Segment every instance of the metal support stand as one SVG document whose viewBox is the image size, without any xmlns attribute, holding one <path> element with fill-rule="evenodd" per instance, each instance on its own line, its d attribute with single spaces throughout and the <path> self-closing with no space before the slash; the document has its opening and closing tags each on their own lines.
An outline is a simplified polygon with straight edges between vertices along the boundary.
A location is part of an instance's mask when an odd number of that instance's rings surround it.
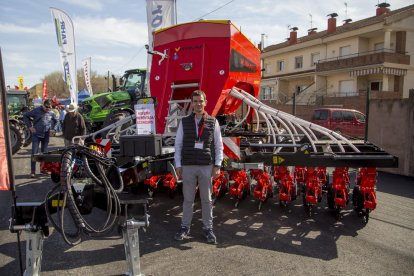
<svg viewBox="0 0 414 276">
<path fill-rule="evenodd" d="M 42 231 L 38 231 L 34 232 L 26 231 L 28 235 L 26 242 L 26 269 L 24 273 L 25 276 L 36 276 L 40 275 L 43 248 L 43 244 L 44 236 Z"/>
<path fill-rule="evenodd" d="M 40 276 L 43 247 L 43 242 L 45 237 L 49 236 L 49 230 L 43 202 L 22 202 L 22 203 L 18 203 L 13 208 L 13 213 L 10 222 L 10 231 L 13 232 L 23 231 L 27 234 L 26 245 L 26 267 L 23 275 L 28 276 Z"/>
<path fill-rule="evenodd" d="M 121 200 L 121 204 L 124 205 L 124 210 L 125 220 L 121 225 L 124 242 L 124 246 L 127 264 L 128 266 L 128 271 L 126 274 L 130 276 L 139 276 L 144 274 L 141 274 L 140 264 L 139 241 L 139 231 L 138 233 L 140 227 L 149 227 L 149 222 L 148 220 L 149 216 L 147 212 L 147 208 L 148 200 Z M 134 218 L 128 218 L 128 205 L 136 205 L 138 204 L 142 204 L 144 209 L 144 220 L 142 221 L 137 220 Z"/>
</svg>

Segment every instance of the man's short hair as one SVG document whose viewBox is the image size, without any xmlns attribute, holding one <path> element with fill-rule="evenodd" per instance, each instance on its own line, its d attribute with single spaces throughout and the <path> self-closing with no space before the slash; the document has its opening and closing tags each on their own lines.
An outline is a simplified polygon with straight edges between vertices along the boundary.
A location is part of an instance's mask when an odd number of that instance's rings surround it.
<svg viewBox="0 0 414 276">
<path fill-rule="evenodd" d="M 47 99 L 43 102 L 43 106 L 47 108 L 51 108 L 52 107 L 51 102 L 49 99 Z"/>
<path fill-rule="evenodd" d="M 206 95 L 204 91 L 200 90 L 196 90 L 192 92 L 191 97 L 191 101 L 193 101 L 193 97 L 196 96 L 202 96 L 206 102 Z"/>
</svg>

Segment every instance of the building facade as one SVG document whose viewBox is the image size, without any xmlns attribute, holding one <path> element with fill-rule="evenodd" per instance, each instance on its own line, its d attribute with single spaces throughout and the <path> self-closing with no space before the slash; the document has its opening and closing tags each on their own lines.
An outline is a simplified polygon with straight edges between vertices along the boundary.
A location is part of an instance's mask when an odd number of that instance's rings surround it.
<svg viewBox="0 0 414 276">
<path fill-rule="evenodd" d="M 272 100 L 278 103 L 291 103 L 294 95 L 296 104 L 320 104 L 321 99 L 332 97 L 348 97 L 361 95 L 369 91 L 372 98 L 386 98 L 391 99 L 408 98 L 408 90 L 414 88 L 414 62 L 411 57 L 414 53 L 414 5 L 392 11 L 387 3 L 378 4 L 375 16 L 358 21 L 345 20 L 343 25 L 338 26 L 335 13 L 329 15 L 326 30 L 317 33 L 315 29 L 308 30 L 308 36 L 297 38 L 297 28 L 292 28 L 288 40 L 282 43 L 266 47 L 261 54 L 263 69 L 260 96 L 262 100 Z"/>
</svg>

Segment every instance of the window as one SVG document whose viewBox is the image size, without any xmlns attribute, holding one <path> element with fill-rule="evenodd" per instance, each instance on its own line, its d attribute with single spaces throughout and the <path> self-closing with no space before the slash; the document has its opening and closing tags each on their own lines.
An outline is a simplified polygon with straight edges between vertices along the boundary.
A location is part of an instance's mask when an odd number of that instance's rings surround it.
<svg viewBox="0 0 414 276">
<path fill-rule="evenodd" d="M 365 122 L 365 116 L 364 115 L 359 113 L 355 113 L 355 114 L 357 121 L 361 122 Z"/>
<path fill-rule="evenodd" d="M 311 119 L 316 120 L 327 120 L 328 118 L 328 111 L 326 110 L 316 110 L 315 112 L 314 110 L 313 118 Z"/>
<path fill-rule="evenodd" d="M 284 70 L 284 62 L 283 60 L 279 60 L 278 62 L 277 60 L 277 72 L 285 71 Z"/>
<path fill-rule="evenodd" d="M 339 82 L 339 90 L 340 96 L 351 96 L 356 95 L 356 93 L 353 88 L 353 80 L 344 80 Z"/>
<path fill-rule="evenodd" d="M 299 69 L 303 67 L 303 56 L 297 56 L 299 57 L 295 57 L 295 69 Z"/>
<path fill-rule="evenodd" d="M 269 100 L 273 99 L 273 87 L 263 87 L 261 90 L 261 99 L 264 100 Z"/>
<path fill-rule="evenodd" d="M 315 66 L 318 62 L 320 58 L 320 53 L 312 53 L 311 56 L 311 67 Z"/>
<path fill-rule="evenodd" d="M 349 111 L 342 111 L 343 119 L 344 121 L 348 121 L 352 122 L 354 119 L 354 117 L 353 112 Z"/>
<path fill-rule="evenodd" d="M 351 47 L 350 45 L 348 46 L 340 47 L 340 57 L 345 57 L 351 55 Z"/>
<path fill-rule="evenodd" d="M 341 121 L 342 119 L 342 111 L 333 111 L 332 114 L 332 121 Z"/>
<path fill-rule="evenodd" d="M 370 90 L 373 91 L 382 91 L 382 81 L 372 81 L 370 84 Z"/>
</svg>

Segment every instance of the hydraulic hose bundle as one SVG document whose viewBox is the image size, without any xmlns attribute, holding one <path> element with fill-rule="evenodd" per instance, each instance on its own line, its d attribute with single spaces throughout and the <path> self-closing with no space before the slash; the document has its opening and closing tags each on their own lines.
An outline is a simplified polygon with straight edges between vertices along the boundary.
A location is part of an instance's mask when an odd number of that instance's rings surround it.
<svg viewBox="0 0 414 276">
<path fill-rule="evenodd" d="M 110 231 L 116 224 L 117 220 L 121 213 L 121 206 L 117 193 L 123 192 L 123 181 L 114 160 L 106 157 L 98 144 L 92 144 L 88 146 L 76 145 L 66 148 L 62 154 L 61 163 L 60 183 L 49 192 L 46 197 L 46 201 L 53 204 L 46 204 L 46 209 L 49 220 L 57 231 L 61 233 L 65 241 L 70 245 L 77 245 L 81 240 L 81 235 L 92 236 L 96 236 L 104 234 Z M 99 206 L 107 212 L 104 220 L 100 225 L 96 226 L 89 223 L 84 215 L 90 214 L 97 201 Z M 69 231 L 65 230 L 65 207 L 67 207 L 76 230 Z M 54 206 L 58 215 L 58 222 L 52 216 Z"/>
</svg>

